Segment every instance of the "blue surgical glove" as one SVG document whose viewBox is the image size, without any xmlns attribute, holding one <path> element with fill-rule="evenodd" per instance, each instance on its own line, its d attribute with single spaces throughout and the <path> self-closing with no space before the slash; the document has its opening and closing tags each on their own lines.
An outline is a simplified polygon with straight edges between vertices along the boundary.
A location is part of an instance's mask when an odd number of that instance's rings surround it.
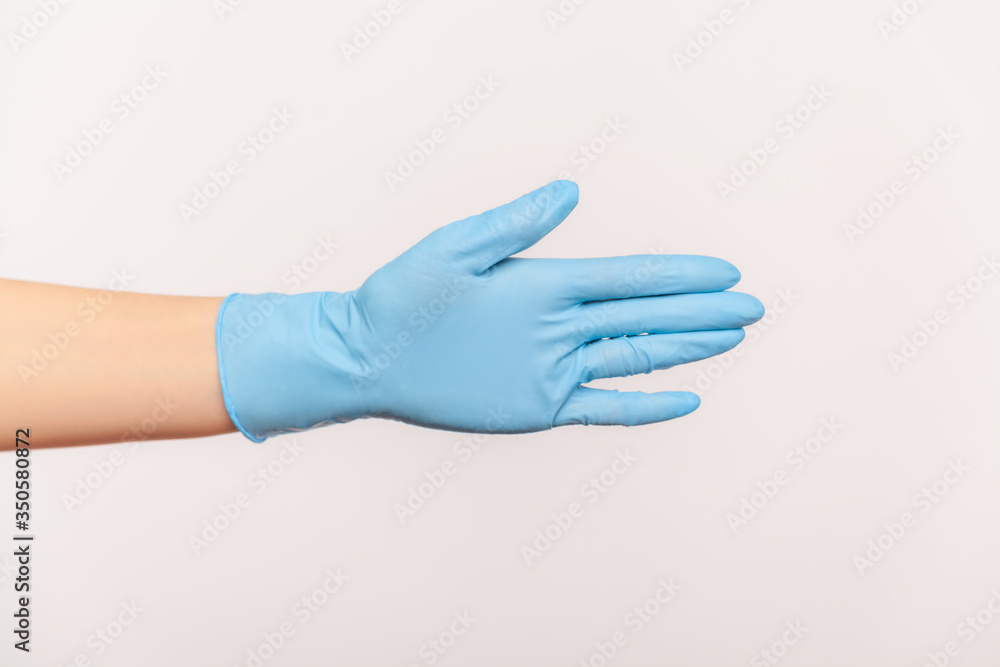
<svg viewBox="0 0 1000 667">
<path fill-rule="evenodd" d="M 230 295 L 220 307 L 217 337 L 220 376 L 226 407 L 235 425 L 251 440 L 366 417 L 389 418 L 431 428 L 473 432 L 528 433 L 569 424 L 639 425 L 687 415 L 699 406 L 699 397 L 687 392 L 623 393 L 580 386 L 595 379 L 646 373 L 719 354 L 737 345 L 745 337 L 742 328 L 763 316 L 763 305 L 753 296 L 725 291 L 739 281 L 740 274 L 728 261 L 702 256 L 650 255 L 589 259 L 532 259 L 511 257 L 536 243 L 563 221 L 578 203 L 578 187 L 570 181 L 556 181 L 511 203 L 438 229 L 370 276 L 358 290 L 341 293 Z"/>
</svg>

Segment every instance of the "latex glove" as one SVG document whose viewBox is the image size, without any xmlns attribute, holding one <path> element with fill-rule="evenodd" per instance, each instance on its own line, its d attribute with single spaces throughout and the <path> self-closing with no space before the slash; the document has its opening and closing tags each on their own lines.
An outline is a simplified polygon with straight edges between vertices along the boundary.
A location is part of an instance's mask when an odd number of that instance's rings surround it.
<svg viewBox="0 0 1000 667">
<path fill-rule="evenodd" d="M 570 181 L 556 181 L 505 206 L 440 228 L 370 276 L 358 290 L 342 293 L 230 295 L 220 308 L 217 333 L 220 373 L 226 407 L 237 428 L 256 442 L 272 435 L 367 417 L 390 418 L 426 427 L 473 432 L 532 432 L 570 424 L 638 425 L 671 419 L 694 411 L 701 402 L 688 392 L 622 393 L 580 386 L 594 379 L 646 373 L 718 354 L 735 346 L 745 337 L 742 328 L 763 316 L 763 305 L 753 296 L 724 291 L 739 282 L 740 272 L 724 260 L 699 256 L 650 255 L 589 259 L 539 259 L 509 258 L 536 243 L 563 221 L 578 203 L 578 187 Z"/>
</svg>

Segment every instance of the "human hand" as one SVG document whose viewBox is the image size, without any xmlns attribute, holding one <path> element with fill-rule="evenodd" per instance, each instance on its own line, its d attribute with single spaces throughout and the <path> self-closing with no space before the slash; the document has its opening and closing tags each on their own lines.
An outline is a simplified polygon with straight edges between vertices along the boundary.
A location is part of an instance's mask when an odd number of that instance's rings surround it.
<svg viewBox="0 0 1000 667">
<path fill-rule="evenodd" d="M 507 205 L 440 228 L 370 276 L 358 290 L 297 295 L 232 295 L 220 309 L 218 332 L 220 372 L 227 408 L 236 425 L 255 441 L 283 432 L 367 417 L 391 418 L 426 427 L 473 432 L 532 432 L 570 424 L 639 425 L 685 416 L 699 406 L 698 396 L 687 392 L 623 393 L 580 386 L 596 379 L 647 373 L 719 354 L 737 345 L 744 337 L 743 328 L 763 316 L 763 305 L 751 295 L 724 291 L 738 283 L 741 274 L 728 262 L 704 256 L 652 255 L 589 259 L 532 259 L 511 257 L 536 243 L 565 219 L 578 202 L 578 187 L 569 181 L 556 181 Z"/>
</svg>

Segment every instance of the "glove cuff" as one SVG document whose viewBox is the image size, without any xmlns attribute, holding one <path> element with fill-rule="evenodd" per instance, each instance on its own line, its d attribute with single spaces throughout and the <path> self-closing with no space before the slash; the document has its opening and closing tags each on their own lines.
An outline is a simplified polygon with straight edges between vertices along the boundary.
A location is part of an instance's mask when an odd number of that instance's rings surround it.
<svg viewBox="0 0 1000 667">
<path fill-rule="evenodd" d="M 228 375 L 225 370 L 224 364 L 223 345 L 224 330 L 223 323 L 223 317 L 227 307 L 234 298 L 240 296 L 239 294 L 231 294 L 225 298 L 220 306 L 216 326 L 216 343 L 218 366 L 221 389 L 226 410 L 232 422 L 241 433 L 253 442 L 260 443 L 265 441 L 267 436 L 255 434 L 247 430 L 240 420 L 236 413 L 232 398 L 228 386 Z"/>
<path fill-rule="evenodd" d="M 347 342 L 351 327 L 347 295 L 334 292 L 314 292 L 295 295 L 268 293 L 254 295 L 235 293 L 226 298 L 220 306 L 216 334 L 220 381 L 227 411 L 234 425 L 251 441 L 260 442 L 271 436 L 304 430 L 366 416 L 362 402 L 350 386 L 355 368 L 355 358 Z"/>
</svg>

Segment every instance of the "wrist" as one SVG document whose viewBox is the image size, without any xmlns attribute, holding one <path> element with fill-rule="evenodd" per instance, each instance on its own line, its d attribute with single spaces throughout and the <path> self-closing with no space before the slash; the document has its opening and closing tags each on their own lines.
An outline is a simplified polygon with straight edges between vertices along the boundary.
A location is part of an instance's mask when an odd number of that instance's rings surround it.
<svg viewBox="0 0 1000 667">
<path fill-rule="evenodd" d="M 235 426 L 252 441 L 260 442 L 272 436 L 355 419 L 367 415 L 366 394 L 352 389 L 352 378 L 361 372 L 347 337 L 351 322 L 351 293 L 315 292 L 295 295 L 268 293 L 254 295 L 237 293 L 225 298 L 219 309 L 216 338 L 220 378 L 226 410 Z"/>
</svg>

